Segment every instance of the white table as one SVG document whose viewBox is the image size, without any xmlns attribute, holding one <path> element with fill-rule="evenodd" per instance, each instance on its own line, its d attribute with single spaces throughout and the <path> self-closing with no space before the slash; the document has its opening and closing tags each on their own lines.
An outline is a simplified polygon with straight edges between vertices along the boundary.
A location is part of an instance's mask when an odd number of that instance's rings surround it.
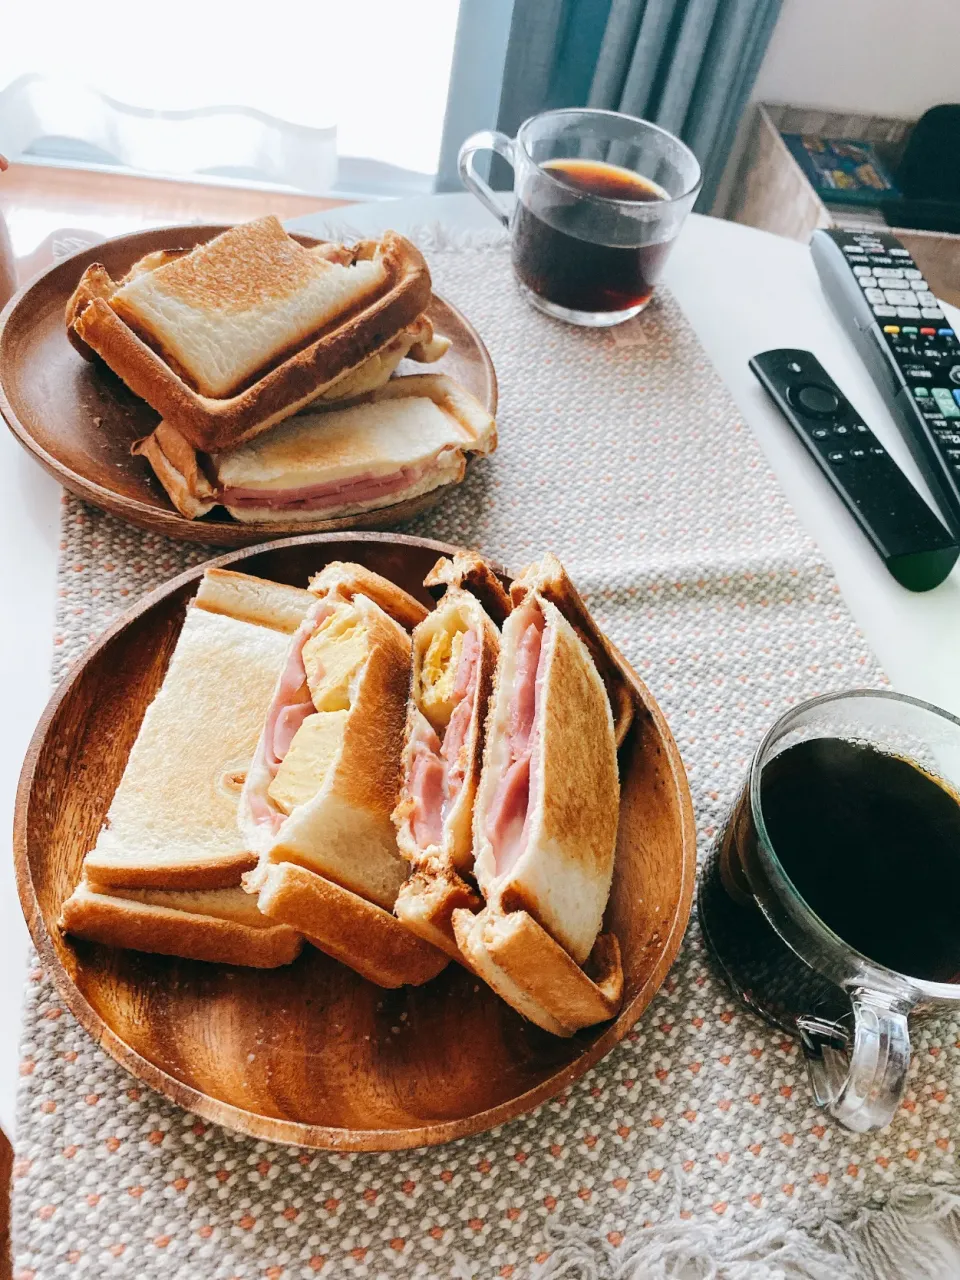
<svg viewBox="0 0 960 1280">
<path fill-rule="evenodd" d="M 827 309 L 805 246 L 738 225 L 692 216 L 668 263 L 667 281 L 757 437 L 794 508 L 833 566 L 847 604 L 897 689 L 927 699 L 960 715 L 960 570 L 934 592 L 915 596 L 894 583 L 747 369 L 747 358 L 761 350 L 782 345 L 810 349 L 817 355 L 918 487 L 924 488 L 906 448 L 858 356 Z M 5 432 L 0 432 L 0 602 L 0 690 L 6 728 L 0 740 L 0 820 L 9 831 L 21 759 L 48 694 L 55 591 L 59 490 Z M 6 858 L 0 876 L 0 1028 L 0 1124 L 13 1132 L 20 1007 L 27 939 L 15 890 L 12 859 Z M 454 230 L 494 229 L 494 220 L 467 194 L 363 205 L 298 220 L 290 225 L 310 232 L 340 224 L 368 234 L 390 227 L 403 231 L 439 220 Z M 950 317 L 960 328 L 960 313 Z"/>
</svg>

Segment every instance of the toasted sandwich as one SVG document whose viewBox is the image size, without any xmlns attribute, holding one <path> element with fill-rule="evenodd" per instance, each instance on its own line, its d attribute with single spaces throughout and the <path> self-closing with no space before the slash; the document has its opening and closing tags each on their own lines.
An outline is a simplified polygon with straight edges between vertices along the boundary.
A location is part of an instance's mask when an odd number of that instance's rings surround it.
<svg viewBox="0 0 960 1280">
<path fill-rule="evenodd" d="M 448 957 L 405 928 L 391 912 L 407 869 L 398 849 L 391 813 L 397 802 L 412 640 L 402 624 L 363 591 L 366 586 L 404 620 L 424 616 L 422 606 L 390 583 L 354 566 L 333 564 L 310 584 L 317 598 L 293 638 L 267 714 L 241 799 L 240 824 L 246 841 L 260 853 L 259 865 L 243 881 L 265 915 L 294 927 L 318 947 L 376 983 L 388 987 L 426 982 L 444 967 Z"/>
<path fill-rule="evenodd" d="M 411 866 L 411 874 L 401 887 L 394 912 L 409 928 L 460 960 L 450 918 L 455 909 L 479 910 L 481 899 L 465 877 L 473 871 L 472 815 L 482 762 L 484 724 L 500 645 L 499 632 L 475 596 L 453 582 L 448 566 L 448 587 L 439 605 L 413 632 L 413 659 L 402 766 L 401 798 L 393 814 L 400 851 Z"/>
<path fill-rule="evenodd" d="M 425 374 L 397 378 L 346 406 L 307 410 L 235 449 L 199 460 L 194 450 L 164 423 L 136 448 L 145 454 L 180 513 L 193 519 L 220 503 L 239 522 L 312 521 L 360 514 L 409 499 L 463 479 L 469 455 L 492 453 L 496 446 L 495 421 L 470 394 L 445 375 Z"/>
<path fill-rule="evenodd" d="M 243 873 L 256 865 L 256 854 L 239 833 L 236 817 L 242 786 L 291 637 L 315 599 L 309 592 L 233 572 L 208 569 L 189 608 L 161 688 L 148 707 L 96 844 L 84 860 L 81 882 L 62 908 L 61 926 L 71 934 L 106 944 L 197 959 L 266 967 L 289 963 L 303 942 L 296 930 L 263 916 L 240 887 Z"/>
<path fill-rule="evenodd" d="M 612 1015 L 619 1003 L 623 983 L 616 940 L 609 937 L 596 947 L 612 882 L 619 816 L 619 781 L 614 723 L 607 692 L 588 648 L 564 613 L 538 586 L 565 580 L 561 565 L 552 559 L 522 574 L 513 610 L 504 624 L 486 732 L 483 766 L 473 814 L 474 874 L 487 906 L 477 915 L 458 909 L 452 915 L 453 932 L 465 960 L 519 1012 L 556 1034 L 568 1034 Z"/>
<path fill-rule="evenodd" d="M 215 464 L 209 455 L 201 454 L 168 422 L 162 421 L 150 435 L 133 443 L 131 453 L 145 457 L 178 512 L 189 520 L 204 516 L 219 503 Z M 431 363 L 441 358 L 449 347 L 449 340 L 435 332 L 428 316 L 421 315 L 390 342 L 324 391 L 303 412 L 363 396 L 385 384 L 406 356 L 420 363 Z M 267 519 L 276 519 L 276 515 L 266 515 Z"/>
<path fill-rule="evenodd" d="M 206 452 L 230 448 L 263 431 L 351 376 L 425 312 L 432 293 L 427 263 L 411 243 L 395 233 L 351 246 L 323 245 L 307 248 L 287 234 L 274 216 L 233 227 L 189 252 L 149 254 L 120 282 L 114 282 L 99 263 L 87 269 L 68 305 L 65 319 L 74 344 L 92 350 L 194 448 Z"/>
</svg>

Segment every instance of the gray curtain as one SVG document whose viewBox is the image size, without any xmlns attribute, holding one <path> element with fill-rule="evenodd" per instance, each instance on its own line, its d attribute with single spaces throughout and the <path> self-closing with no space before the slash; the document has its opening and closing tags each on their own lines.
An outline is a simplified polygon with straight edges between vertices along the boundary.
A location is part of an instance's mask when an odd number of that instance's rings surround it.
<svg viewBox="0 0 960 1280">
<path fill-rule="evenodd" d="M 705 171 L 703 189 L 697 206 L 702 212 L 710 210 L 739 124 L 780 9 L 781 0 L 515 0 L 497 127 L 512 133 L 526 117 L 551 107 L 585 105 L 607 108 L 646 118 L 677 134 L 693 149 Z"/>
</svg>

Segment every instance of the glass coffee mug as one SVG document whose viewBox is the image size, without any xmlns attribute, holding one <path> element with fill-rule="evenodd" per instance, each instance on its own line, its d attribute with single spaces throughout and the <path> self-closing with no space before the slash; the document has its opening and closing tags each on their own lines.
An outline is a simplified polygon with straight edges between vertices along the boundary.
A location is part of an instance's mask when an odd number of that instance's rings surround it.
<svg viewBox="0 0 960 1280">
<path fill-rule="evenodd" d="M 960 720 L 934 706 L 888 691 L 868 690 L 819 697 L 793 708 L 774 725 L 758 748 L 742 791 L 701 873 L 697 908 L 705 941 L 735 992 L 754 1012 L 801 1039 L 816 1100 L 847 1127 L 862 1132 L 887 1126 L 903 1099 L 910 1059 L 909 1019 L 956 1010 L 960 999 Z"/>
<path fill-rule="evenodd" d="M 674 136 L 647 121 L 609 111 L 590 109 L 549 110 L 524 122 L 514 140 L 497 131 L 482 131 L 465 140 L 458 157 L 461 181 L 511 232 L 513 266 L 521 290 L 536 307 L 563 321 L 593 327 L 615 325 L 636 315 L 647 305 L 673 243 L 700 190 L 701 170 L 694 154 Z M 474 155 L 481 150 L 493 150 L 513 166 L 516 201 L 511 215 L 474 168 Z"/>
</svg>

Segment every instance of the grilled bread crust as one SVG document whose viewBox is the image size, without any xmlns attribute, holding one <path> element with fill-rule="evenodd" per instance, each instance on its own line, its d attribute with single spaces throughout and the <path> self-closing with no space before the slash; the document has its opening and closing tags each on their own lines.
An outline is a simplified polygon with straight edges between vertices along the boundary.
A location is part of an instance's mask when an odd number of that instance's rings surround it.
<svg viewBox="0 0 960 1280">
<path fill-rule="evenodd" d="M 547 623 L 543 644 L 549 646 L 537 723 L 541 775 L 537 800 L 532 784 L 526 843 L 516 862 L 505 875 L 498 875 L 485 823 L 495 793 L 497 748 L 501 736 L 508 731 L 513 657 L 524 627 L 515 610 L 505 627 L 487 727 L 483 772 L 474 810 L 475 875 L 486 900 L 503 911 L 527 910 L 580 964 L 586 959 L 597 937 L 611 885 L 618 823 L 619 783 L 612 720 L 604 686 L 583 643 L 555 605 L 537 597 Z"/>
<path fill-rule="evenodd" d="M 147 401 L 193 447 L 207 453 L 228 449 L 260 433 L 331 389 L 337 381 L 355 374 L 359 366 L 385 347 L 426 309 L 431 297 L 430 275 L 423 257 L 411 243 L 393 232 L 386 232 L 377 249 L 386 276 L 384 287 L 372 298 L 363 299 L 342 318 L 293 351 L 272 362 L 236 393 L 220 399 L 200 394 L 116 312 L 110 301 L 116 290 L 107 293 L 103 267 L 91 267 L 68 305 L 69 332 L 102 358 L 136 395 Z M 371 256 L 368 246 L 357 246 L 359 256 Z"/>
<path fill-rule="evenodd" d="M 418 600 L 388 579 L 355 562 L 332 561 L 310 579 L 308 589 L 314 596 L 321 596 L 336 589 L 344 599 L 352 600 L 357 594 L 363 594 L 406 630 L 411 632 L 427 615 L 427 610 Z"/>
<path fill-rule="evenodd" d="M 260 926 L 197 911 L 180 909 L 97 891 L 83 881 L 63 905 L 59 923 L 61 929 L 74 936 L 105 945 L 196 960 L 260 968 L 275 968 L 292 962 L 300 952 L 303 940 L 294 928 L 264 920 Z"/>
<path fill-rule="evenodd" d="M 454 936 L 452 918 L 454 911 L 462 910 L 472 915 L 482 907 L 482 901 L 477 891 L 458 875 L 438 861 L 433 864 L 423 864 L 419 870 L 414 871 L 401 887 L 394 908 L 395 915 L 404 926 L 461 963 L 466 963 Z"/>
<path fill-rule="evenodd" d="M 453 928 L 460 950 L 471 968 L 489 984 L 503 999 L 525 1017 L 555 1035 L 569 1037 L 578 1030 L 611 1018 L 619 1010 L 623 992 L 623 975 L 618 942 L 612 933 L 599 937 L 588 964 L 594 975 L 592 979 L 570 956 L 528 913 L 519 910 L 504 915 L 489 907 L 476 916 L 462 910 L 453 912 Z"/>
<path fill-rule="evenodd" d="M 458 550 L 453 557 L 441 557 L 424 579 L 424 585 L 433 598 L 439 601 L 449 588 L 461 588 L 476 597 L 489 617 L 497 626 L 501 626 L 512 609 L 511 599 L 500 580 L 486 561 L 474 551 Z"/>
<path fill-rule="evenodd" d="M 406 928 L 388 911 L 300 866 L 283 863 L 268 868 L 264 876 L 258 879 L 259 889 L 258 905 L 265 915 L 291 925 L 319 949 L 379 986 L 387 988 L 423 984 L 438 974 L 448 964 L 448 956 Z"/>
<path fill-rule="evenodd" d="M 624 676 L 619 654 L 602 633 L 557 557 L 548 552 L 540 561 L 526 567 L 511 584 L 511 600 L 515 609 L 531 594 L 536 594 L 555 605 L 569 622 L 588 649 L 602 679 L 610 702 L 617 745 L 621 746 L 632 722 L 634 711 L 633 694 Z"/>
</svg>

